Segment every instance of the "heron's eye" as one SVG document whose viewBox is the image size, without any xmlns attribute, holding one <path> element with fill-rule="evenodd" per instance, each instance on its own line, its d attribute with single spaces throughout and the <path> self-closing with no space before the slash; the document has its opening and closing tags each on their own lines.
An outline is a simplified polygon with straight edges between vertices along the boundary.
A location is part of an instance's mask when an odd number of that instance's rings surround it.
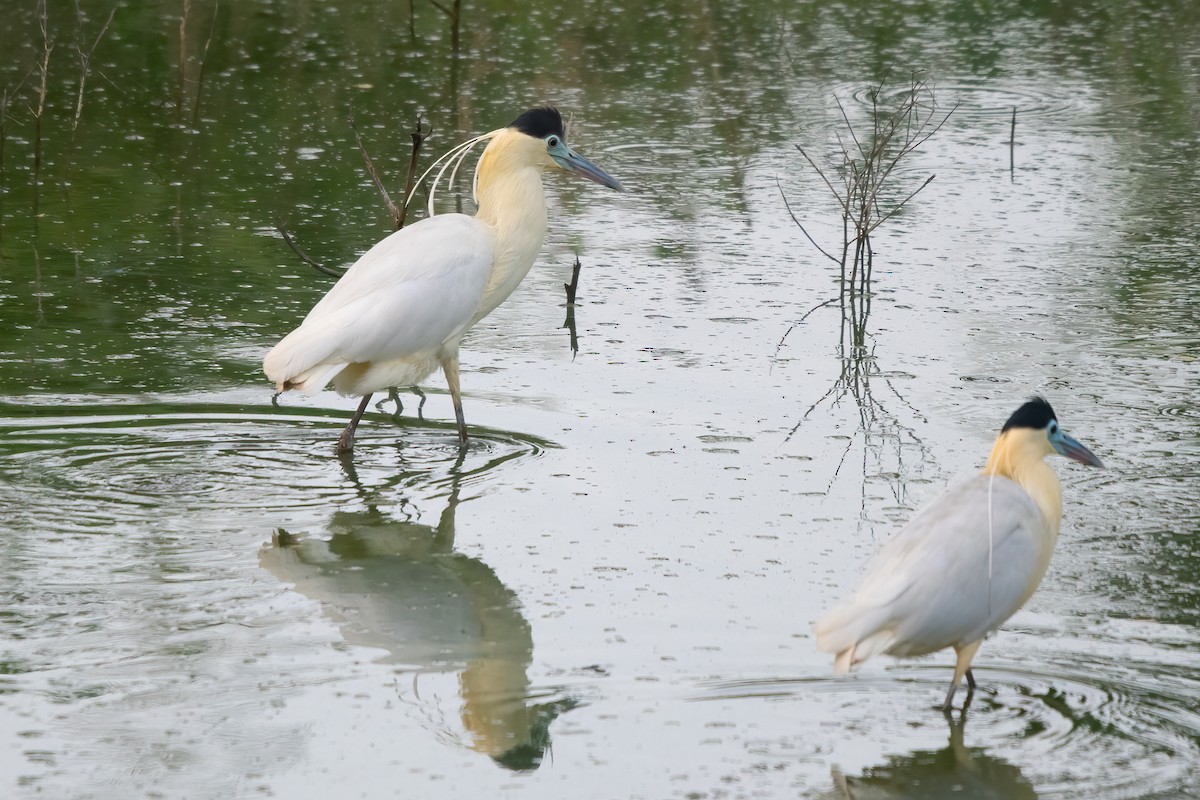
<svg viewBox="0 0 1200 800">
<path fill-rule="evenodd" d="M 1056 433 L 1058 429 L 1057 423 L 1052 421 L 1048 427 L 1048 432 L 1052 435 Z"/>
<path fill-rule="evenodd" d="M 559 140 L 556 136 L 552 136 L 547 139 L 547 144 L 549 148 L 555 148 L 560 144 Z"/>
</svg>

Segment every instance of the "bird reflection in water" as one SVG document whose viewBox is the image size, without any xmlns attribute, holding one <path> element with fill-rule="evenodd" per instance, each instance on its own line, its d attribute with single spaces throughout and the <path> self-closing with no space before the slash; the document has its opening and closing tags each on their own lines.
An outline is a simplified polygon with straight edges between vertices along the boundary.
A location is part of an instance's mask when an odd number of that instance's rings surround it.
<svg viewBox="0 0 1200 800">
<path fill-rule="evenodd" d="M 460 489 L 456 470 L 452 489 L 437 526 L 393 519 L 372 506 L 363 511 L 337 511 L 329 522 L 329 539 L 305 538 L 279 530 L 259 554 L 262 566 L 306 596 L 318 601 L 327 615 L 338 623 L 346 643 L 387 650 L 387 662 L 405 665 L 413 674 L 458 672 L 462 721 L 470 746 L 506 768 L 517 771 L 537 770 L 550 749 L 549 727 L 556 717 L 578 704 L 569 698 L 540 703 L 531 698 L 528 670 L 532 662 L 533 647 L 531 627 L 520 611 L 518 598 L 483 561 L 454 551 L 454 520 Z"/>
<path fill-rule="evenodd" d="M 859 777 L 847 777 L 835 768 L 833 772 L 834 789 L 831 797 L 840 800 L 946 800 L 966 798 L 973 800 L 1036 800 L 1037 794 L 1033 786 L 1022 774 L 1019 768 L 999 758 L 989 755 L 981 748 L 969 748 L 964 744 L 965 712 L 957 722 L 948 711 L 946 715 L 950 735 L 948 746 L 937 751 L 917 751 L 901 756 L 891 756 L 884 765 L 869 768 Z"/>
</svg>

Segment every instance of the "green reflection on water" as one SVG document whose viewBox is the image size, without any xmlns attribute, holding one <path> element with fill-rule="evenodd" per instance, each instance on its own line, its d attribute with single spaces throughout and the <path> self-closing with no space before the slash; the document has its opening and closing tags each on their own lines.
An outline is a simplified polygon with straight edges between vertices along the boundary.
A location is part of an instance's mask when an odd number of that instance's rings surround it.
<svg viewBox="0 0 1200 800">
<path fill-rule="evenodd" d="M 945 748 L 934 751 L 918 751 L 890 757 L 885 764 L 869 768 L 860 776 L 845 776 L 835 769 L 833 797 L 849 800 L 900 800 L 907 797 L 913 800 L 941 800 L 945 798 L 971 798 L 975 800 L 1036 800 L 1038 795 L 1033 786 L 1017 766 L 989 754 L 983 748 L 967 747 L 964 741 L 965 718 L 954 720 L 948 713 L 949 741 Z"/>
<path fill-rule="evenodd" d="M 260 564 L 299 592 L 321 603 L 327 614 L 339 622 L 346 643 L 387 650 L 389 659 L 409 672 L 458 672 L 462 702 L 460 716 L 470 746 L 507 768 L 522 771 L 538 769 L 550 748 L 549 724 L 578 703 L 569 697 L 539 703 L 531 693 L 528 672 L 533 661 L 533 633 L 520 608 L 519 600 L 486 563 L 455 551 L 455 512 L 460 502 L 461 461 L 454 469 L 452 488 L 436 525 L 393 519 L 370 505 L 363 511 L 338 511 L 329 522 L 327 539 L 301 538 L 280 529 L 271 544 L 260 552 Z"/>
</svg>

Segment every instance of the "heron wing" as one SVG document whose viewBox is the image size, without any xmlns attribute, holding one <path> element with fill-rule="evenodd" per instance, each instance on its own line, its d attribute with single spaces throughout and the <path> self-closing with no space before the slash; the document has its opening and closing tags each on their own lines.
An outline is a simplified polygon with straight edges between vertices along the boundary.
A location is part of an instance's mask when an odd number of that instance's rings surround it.
<svg viewBox="0 0 1200 800">
<path fill-rule="evenodd" d="M 496 238 L 491 228 L 471 216 L 450 214 L 429 218 L 392 234 L 367 251 L 314 307 L 299 327 L 286 336 L 264 359 L 264 372 L 282 386 L 297 376 L 319 372 L 324 364 L 332 371 L 347 364 L 387 361 L 434 352 L 466 331 L 481 300 L 492 266 Z"/>
<path fill-rule="evenodd" d="M 978 640 L 1013 615 L 1042 579 L 1053 539 L 1042 513 L 1031 496 L 1013 480 L 980 475 L 952 488 L 921 510 L 906 527 L 880 549 L 856 595 L 818 622 L 818 636 L 825 639 L 823 649 L 839 652 L 880 633 L 875 651 L 912 656 Z M 862 652 L 856 661 L 866 659 L 872 652 Z"/>
</svg>

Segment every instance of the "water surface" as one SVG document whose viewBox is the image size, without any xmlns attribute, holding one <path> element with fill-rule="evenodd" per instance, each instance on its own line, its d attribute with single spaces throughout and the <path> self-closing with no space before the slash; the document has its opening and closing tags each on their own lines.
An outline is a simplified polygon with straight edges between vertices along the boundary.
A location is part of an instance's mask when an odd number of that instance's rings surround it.
<svg viewBox="0 0 1200 800">
<path fill-rule="evenodd" d="M 459 55 L 436 8 L 401 4 L 240 3 L 192 7 L 179 96 L 180 7 L 119 8 L 97 50 L 78 127 L 71 132 L 79 75 L 72 12 L 51 7 L 52 58 L 39 171 L 29 82 L 9 111 L 0 177 L 0 509 L 0 762 L 6 797 L 161 797 L 814 797 L 1172 798 L 1194 795 L 1200 772 L 1198 320 L 1200 17 L 1189 3 L 1026 3 L 1007 11 L 951 3 L 745 3 L 465 3 Z M 522 287 L 463 343 L 463 381 L 474 440 L 460 453 L 442 380 L 431 377 L 422 411 L 410 394 L 366 417 L 352 462 L 331 453 L 355 402 L 330 393 L 272 403 L 260 359 L 330 285 L 287 249 L 273 228 L 281 218 L 311 255 L 344 266 L 389 229 L 346 120 L 349 107 L 389 186 L 399 185 L 417 112 L 434 124 L 430 153 L 502 124 L 536 102 L 555 102 L 572 116 L 571 142 L 633 189 L 624 196 L 556 174 L 546 178 L 553 214 L 547 248 Z M 964 717 L 934 711 L 949 674 L 949 656 L 872 664 L 844 679 L 813 646 L 810 622 L 853 584 L 878 543 L 955 477 L 979 468 L 1001 421 L 1033 392 L 1050 398 L 1065 427 L 1106 460 L 1104 472 L 1056 462 L 1066 497 L 1062 538 L 1042 590 L 979 653 L 980 689 Z M 936 179 L 877 233 L 874 288 L 864 348 L 844 347 L 836 304 L 791 325 L 837 292 L 836 273 L 791 221 L 780 192 L 823 247 L 838 244 L 838 211 L 794 144 L 833 164 L 843 107 L 855 123 L 868 119 L 872 85 L 904 86 L 913 71 L 929 80 L 948 123 L 897 171 L 896 197 Z M 14 88 L 37 61 L 41 42 L 32 7 L 13 10 L 0 29 L 0 81 Z M 573 354 L 562 288 L 577 254 L 583 264 Z M 83 31 L 92 38 L 110 9 L 86 3 Z"/>
</svg>

